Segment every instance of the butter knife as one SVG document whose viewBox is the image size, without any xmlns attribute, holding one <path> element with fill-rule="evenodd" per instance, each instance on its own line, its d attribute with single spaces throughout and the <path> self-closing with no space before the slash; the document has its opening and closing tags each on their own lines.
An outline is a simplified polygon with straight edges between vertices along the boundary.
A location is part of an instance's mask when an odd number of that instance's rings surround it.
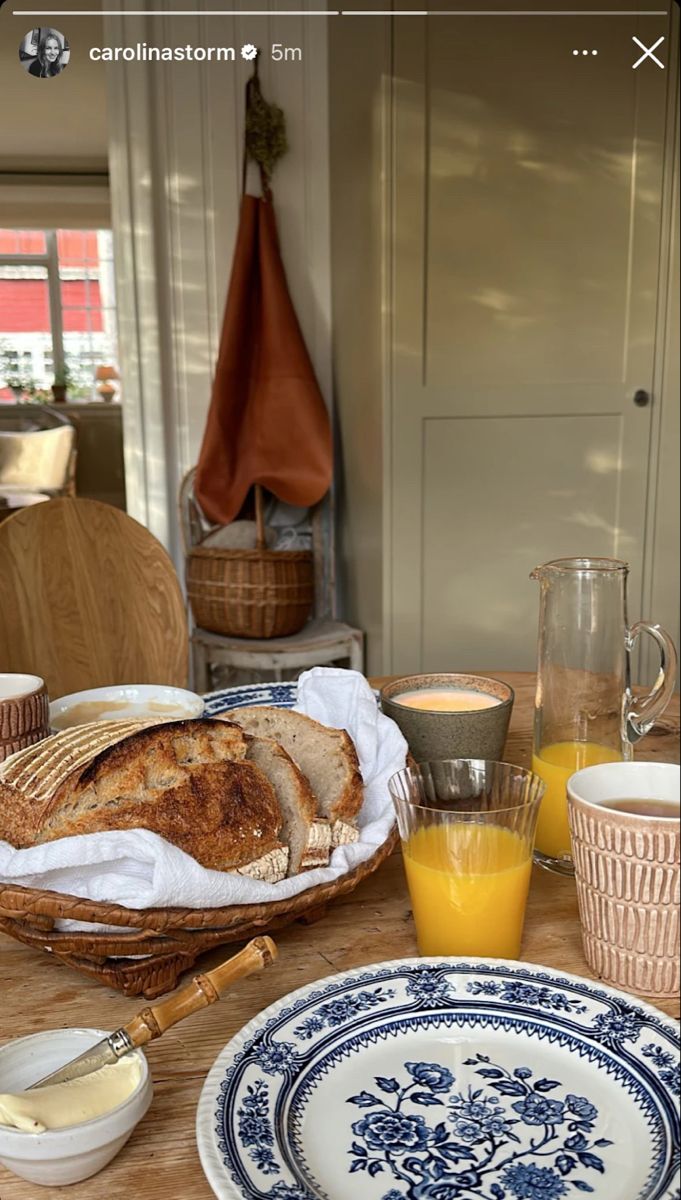
<svg viewBox="0 0 681 1200">
<path fill-rule="evenodd" d="M 160 1036 L 169 1028 L 193 1013 L 216 1002 L 234 982 L 266 967 L 276 959 L 278 951 L 271 938 L 265 936 L 252 939 L 244 949 L 209 972 L 195 976 L 189 984 L 167 999 L 142 1010 L 125 1025 L 97 1043 L 79 1056 L 30 1086 L 28 1090 L 64 1082 L 84 1076 L 106 1065 L 115 1063 L 120 1057 Z"/>
</svg>

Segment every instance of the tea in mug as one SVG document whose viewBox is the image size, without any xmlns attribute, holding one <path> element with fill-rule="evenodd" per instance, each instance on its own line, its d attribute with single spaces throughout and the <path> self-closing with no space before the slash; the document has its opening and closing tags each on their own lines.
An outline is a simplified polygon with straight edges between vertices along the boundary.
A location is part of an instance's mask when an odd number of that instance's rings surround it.
<svg viewBox="0 0 681 1200">
<path fill-rule="evenodd" d="M 680 815 L 679 803 L 669 800 L 650 798 L 615 798 L 599 802 L 599 807 L 618 812 L 642 817 L 655 818 L 679 819 Z"/>
</svg>

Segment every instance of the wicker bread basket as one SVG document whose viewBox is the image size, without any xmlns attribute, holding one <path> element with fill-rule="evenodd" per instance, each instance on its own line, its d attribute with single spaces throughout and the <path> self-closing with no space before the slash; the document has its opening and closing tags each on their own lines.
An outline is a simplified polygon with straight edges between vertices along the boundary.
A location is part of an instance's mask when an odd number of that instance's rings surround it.
<svg viewBox="0 0 681 1200">
<path fill-rule="evenodd" d="M 262 489 L 256 485 L 256 515 L 257 537 L 256 548 L 251 550 L 192 547 L 187 556 L 186 579 L 187 593 L 196 625 L 201 629 L 229 636 L 259 639 L 290 636 L 302 629 L 311 613 L 314 597 L 314 574 L 313 557 L 311 551 L 279 551 L 266 549 Z"/>
<path fill-rule="evenodd" d="M 96 902 L 58 893 L 0 883 L 0 929 L 9 936 L 52 955 L 72 967 L 129 996 L 142 994 L 150 1000 L 174 988 L 179 976 L 192 965 L 201 953 L 216 946 L 248 939 L 255 935 L 277 930 L 299 919 L 310 924 L 323 916 L 328 903 L 348 893 L 379 867 L 396 846 L 396 831 L 364 863 L 331 883 L 320 884 L 289 899 L 265 903 L 209 909 L 165 908 L 134 910 L 110 903 Z M 56 920 L 90 922 L 117 928 L 104 931 L 67 931 L 55 929 Z"/>
<path fill-rule="evenodd" d="M 309 924 L 323 916 L 329 903 L 351 891 L 382 864 L 397 844 L 396 828 L 366 861 L 330 882 L 318 884 L 292 897 L 266 902 L 208 908 L 164 907 L 134 909 L 111 902 L 95 901 L 63 893 L 0 882 L 0 930 L 19 941 L 46 952 L 70 966 L 126 994 L 153 998 L 174 988 L 179 975 L 189 968 L 201 953 L 216 946 L 244 940 L 283 927 L 299 919 Z M 27 790 L 35 802 L 43 802 L 75 772 L 81 771 L 97 756 L 131 735 L 158 724 L 156 717 L 101 721 L 76 727 L 16 754 L 2 765 L 2 781 L 10 787 Z M 93 928 L 57 928 L 57 922 L 85 923 Z"/>
</svg>

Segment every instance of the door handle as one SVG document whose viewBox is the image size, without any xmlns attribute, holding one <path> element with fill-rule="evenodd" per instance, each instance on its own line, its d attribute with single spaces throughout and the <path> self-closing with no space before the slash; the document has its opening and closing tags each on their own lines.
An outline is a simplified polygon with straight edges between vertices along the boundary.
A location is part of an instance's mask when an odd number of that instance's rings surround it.
<svg viewBox="0 0 681 1200">
<path fill-rule="evenodd" d="M 638 389 L 634 394 L 633 400 L 635 405 L 642 408 L 648 406 L 651 400 L 650 394 L 645 389 Z"/>
</svg>

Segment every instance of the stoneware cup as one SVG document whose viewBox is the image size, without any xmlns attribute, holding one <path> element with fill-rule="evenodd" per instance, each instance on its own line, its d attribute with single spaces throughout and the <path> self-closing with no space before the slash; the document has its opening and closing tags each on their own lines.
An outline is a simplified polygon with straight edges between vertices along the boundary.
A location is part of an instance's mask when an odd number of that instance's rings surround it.
<svg viewBox="0 0 681 1200">
<path fill-rule="evenodd" d="M 396 722 L 407 741 L 412 755 L 417 762 L 436 761 L 462 758 L 501 761 L 514 699 L 513 688 L 496 679 L 464 674 L 440 673 L 408 676 L 395 680 L 384 686 L 380 694 L 382 711 Z M 483 693 L 494 698 L 500 702 L 484 709 L 451 712 L 412 708 L 398 702 L 401 694 L 422 689 L 453 689 Z"/>
<path fill-rule="evenodd" d="M 589 767 L 574 773 L 567 783 L 568 809 L 585 958 L 593 972 L 604 981 L 647 996 L 669 997 L 678 993 L 680 981 L 679 954 L 680 846 L 679 767 L 673 764 L 620 762 Z M 627 799 L 672 801 L 671 817 L 640 815 L 607 808 L 603 802 Z"/>
<path fill-rule="evenodd" d="M 47 690 L 41 677 L 29 674 L 0 673 L 0 762 L 19 750 L 45 738 L 49 733 L 49 711 Z"/>
</svg>

